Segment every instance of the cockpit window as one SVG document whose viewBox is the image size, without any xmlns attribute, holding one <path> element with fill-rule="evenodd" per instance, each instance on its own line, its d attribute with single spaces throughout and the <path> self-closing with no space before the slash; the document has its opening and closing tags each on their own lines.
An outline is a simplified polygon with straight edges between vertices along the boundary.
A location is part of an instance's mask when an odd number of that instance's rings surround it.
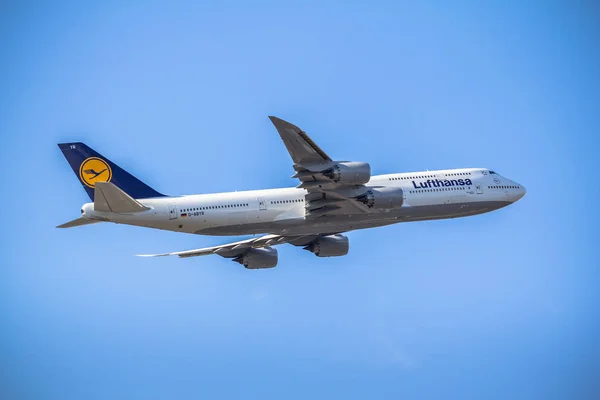
<svg viewBox="0 0 600 400">
<path fill-rule="evenodd" d="M 492 174 L 497 174 L 495 172 L 490 170 L 489 173 Z"/>
</svg>

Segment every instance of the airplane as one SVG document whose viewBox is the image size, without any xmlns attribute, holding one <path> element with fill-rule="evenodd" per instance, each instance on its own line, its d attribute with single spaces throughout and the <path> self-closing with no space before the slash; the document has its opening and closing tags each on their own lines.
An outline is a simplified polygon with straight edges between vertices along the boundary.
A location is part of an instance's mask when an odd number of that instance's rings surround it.
<svg viewBox="0 0 600 400">
<path fill-rule="evenodd" d="M 261 236 L 217 246 L 169 253 L 140 255 L 144 257 L 173 256 L 184 258 L 216 254 L 241 264 L 248 269 L 272 268 L 278 264 L 278 252 L 273 246 L 286 243 L 308 250 L 318 257 L 345 256 L 349 250 L 349 239 L 344 233 L 354 230 L 379 227 L 403 222 L 433 220 L 471 216 L 503 208 L 521 199 L 527 191 L 522 185 L 486 168 L 468 168 L 372 175 L 370 164 L 365 162 L 332 160 L 301 128 L 279 118 L 269 116 L 293 161 L 294 177 L 300 181 L 297 187 L 181 196 L 167 196 L 155 190 L 81 142 L 57 144 L 92 201 L 83 205 L 80 217 L 57 227 L 64 228 L 107 222 L 202 235 L 236 236 L 261 234 Z"/>
</svg>

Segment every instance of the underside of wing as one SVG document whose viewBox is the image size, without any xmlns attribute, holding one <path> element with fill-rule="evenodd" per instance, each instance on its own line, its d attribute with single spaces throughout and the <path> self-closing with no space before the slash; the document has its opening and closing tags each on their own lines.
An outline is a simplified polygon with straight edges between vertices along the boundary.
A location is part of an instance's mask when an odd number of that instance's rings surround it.
<svg viewBox="0 0 600 400">
<path fill-rule="evenodd" d="M 259 237 L 212 247 L 183 251 L 159 254 L 137 255 L 143 257 L 177 256 L 180 258 L 184 258 L 202 256 L 216 254 L 226 258 L 234 258 L 251 249 L 265 248 L 280 244 L 289 243 L 298 246 L 304 246 L 308 244 L 318 236 L 316 235 L 294 236 L 285 236 L 269 234 Z"/>
<path fill-rule="evenodd" d="M 216 254 L 241 264 L 248 269 L 262 269 L 276 267 L 278 260 L 278 254 L 276 249 L 271 246 L 287 243 L 296 246 L 300 246 L 320 257 L 342 256 L 348 253 L 349 243 L 347 236 L 336 233 L 323 235 L 284 236 L 272 234 L 227 244 L 199 249 L 160 254 L 144 255 L 138 255 L 144 257 L 169 256 L 176 256 L 184 258 Z"/>
<path fill-rule="evenodd" d="M 226 257 L 233 257 L 251 248 L 257 248 L 269 246 L 273 244 L 278 244 L 282 237 L 278 235 L 266 235 L 264 236 L 221 245 L 198 249 L 160 254 L 140 255 L 138 256 L 145 257 L 170 256 L 177 256 L 181 258 L 193 257 L 217 254 Z"/>
</svg>

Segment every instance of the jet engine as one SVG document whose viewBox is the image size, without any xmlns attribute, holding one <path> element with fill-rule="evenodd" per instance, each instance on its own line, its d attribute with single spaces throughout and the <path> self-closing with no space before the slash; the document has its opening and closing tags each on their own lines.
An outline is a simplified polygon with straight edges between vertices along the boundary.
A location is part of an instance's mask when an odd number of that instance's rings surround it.
<svg viewBox="0 0 600 400">
<path fill-rule="evenodd" d="M 361 185 L 366 183 L 370 180 L 371 174 L 371 169 L 369 164 L 364 162 L 336 162 L 336 164 L 321 173 L 326 177 L 337 183 L 355 185 Z"/>
<path fill-rule="evenodd" d="M 241 264 L 248 269 L 261 269 L 272 268 L 276 266 L 278 261 L 278 254 L 277 250 L 271 247 L 266 247 L 262 248 L 257 248 L 251 249 L 231 260 Z"/>
<path fill-rule="evenodd" d="M 355 199 L 370 208 L 381 209 L 392 209 L 402 207 L 404 198 L 402 189 L 398 188 L 384 188 L 370 188 L 368 191 L 357 197 Z"/>
<path fill-rule="evenodd" d="M 340 234 L 325 236 L 319 238 L 304 248 L 306 250 L 310 251 L 319 257 L 329 257 L 342 256 L 347 254 L 349 250 L 349 241 L 347 237 Z"/>
</svg>

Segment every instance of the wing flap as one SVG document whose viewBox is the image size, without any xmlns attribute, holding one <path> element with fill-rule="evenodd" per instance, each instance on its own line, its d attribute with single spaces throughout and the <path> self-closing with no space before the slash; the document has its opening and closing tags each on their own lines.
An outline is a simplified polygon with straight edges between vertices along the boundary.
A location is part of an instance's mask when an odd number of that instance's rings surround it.
<svg viewBox="0 0 600 400">
<path fill-rule="evenodd" d="M 308 193 L 305 197 L 306 209 L 306 217 L 310 219 L 317 219 L 325 216 L 369 213 L 368 209 L 355 201 L 356 197 L 362 194 L 367 190 L 364 185 L 345 184 L 334 180 L 330 175 L 335 163 L 305 132 L 295 125 L 274 116 L 269 116 L 294 162 L 293 167 L 296 173 L 291 177 L 299 179 L 300 183 L 297 188 L 305 189 Z"/>
</svg>

